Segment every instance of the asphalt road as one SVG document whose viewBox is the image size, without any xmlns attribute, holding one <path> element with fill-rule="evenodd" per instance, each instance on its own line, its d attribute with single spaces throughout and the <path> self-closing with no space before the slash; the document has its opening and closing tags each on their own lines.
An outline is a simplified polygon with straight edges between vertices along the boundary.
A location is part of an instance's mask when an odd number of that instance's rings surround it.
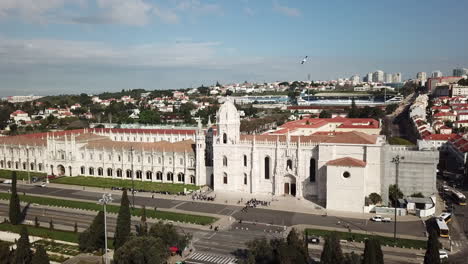
<svg viewBox="0 0 468 264">
<path fill-rule="evenodd" d="M 307 224 L 328 227 L 343 227 L 349 225 L 352 230 L 359 230 L 366 231 L 370 233 L 375 232 L 393 233 L 393 223 L 376 223 L 364 219 L 360 219 L 318 215 L 275 210 L 271 210 L 259 208 L 251 208 L 246 212 L 241 211 L 242 207 L 238 206 L 211 203 L 174 200 L 169 195 L 167 199 L 144 197 L 140 197 L 136 194 L 134 203 L 138 206 L 145 206 L 149 209 L 153 208 L 176 209 L 184 210 L 188 212 L 196 212 L 217 214 L 221 215 L 232 216 L 237 219 L 241 219 L 246 222 L 252 222 L 277 225 L 282 226 L 290 226 L 302 224 Z M 70 198 L 86 200 L 93 202 L 97 201 L 102 195 L 101 193 L 78 190 L 63 189 L 48 187 L 43 188 L 34 186 L 18 186 L 18 193 L 25 192 L 32 195 L 37 194 L 50 196 L 60 198 Z M 398 222 L 397 229 L 400 234 L 424 237 L 425 228 L 422 221 L 408 221 L 406 222 Z M 5 191 L 9 190 L 10 186 L 1 184 L 0 191 Z M 120 195 L 113 195 L 114 203 L 120 203 Z"/>
</svg>

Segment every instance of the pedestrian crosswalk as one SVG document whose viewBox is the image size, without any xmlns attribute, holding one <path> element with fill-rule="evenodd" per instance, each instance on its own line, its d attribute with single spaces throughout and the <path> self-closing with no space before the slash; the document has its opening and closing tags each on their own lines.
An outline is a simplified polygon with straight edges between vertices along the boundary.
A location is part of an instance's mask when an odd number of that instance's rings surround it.
<svg viewBox="0 0 468 264">
<path fill-rule="evenodd" d="M 224 256 L 216 255 L 211 254 L 202 252 L 197 252 L 188 257 L 189 258 L 185 261 L 188 263 L 192 263 L 196 264 L 200 263 L 207 264 L 233 264 L 237 263 L 237 259 L 233 257 Z"/>
</svg>

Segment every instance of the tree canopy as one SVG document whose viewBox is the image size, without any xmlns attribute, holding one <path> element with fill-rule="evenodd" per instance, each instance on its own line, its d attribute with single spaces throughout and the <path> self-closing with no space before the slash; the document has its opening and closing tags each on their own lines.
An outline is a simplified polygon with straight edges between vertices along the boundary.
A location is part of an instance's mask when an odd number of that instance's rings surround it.
<svg viewBox="0 0 468 264">
<path fill-rule="evenodd" d="M 33 254 L 31 250 L 31 244 L 30 244 L 28 232 L 26 226 L 23 226 L 20 232 L 20 237 L 17 242 L 16 247 L 16 249 L 14 253 L 13 263 L 20 264 L 30 264 L 32 259 Z"/>
<path fill-rule="evenodd" d="M 79 245 L 80 251 L 87 252 L 92 252 L 98 250 L 103 249 L 105 245 L 104 219 L 104 215 L 103 211 L 99 211 L 89 228 L 87 229 L 79 235 Z"/>
<path fill-rule="evenodd" d="M 114 248 L 117 249 L 125 243 L 128 239 L 130 235 L 131 231 L 131 221 L 130 204 L 127 193 L 125 188 L 122 194 L 121 203 L 117 219 L 117 223 L 116 228 L 114 240 Z"/>
<path fill-rule="evenodd" d="M 118 249 L 114 252 L 114 264 L 155 264 L 166 263 L 166 261 L 169 256 L 169 252 L 161 239 L 149 236 L 145 236 L 141 237 L 133 237 Z"/>
<path fill-rule="evenodd" d="M 320 262 L 322 264 L 336 264 L 343 263 L 344 259 L 344 258 L 339 241 L 338 235 L 336 233 L 332 233 L 326 237 L 325 241 L 321 255 Z"/>
<path fill-rule="evenodd" d="M 10 223 L 14 224 L 12 225 L 17 225 L 21 223 L 23 219 L 22 220 L 22 215 L 20 205 L 20 201 L 19 197 L 17 193 L 17 176 L 16 171 L 12 171 L 12 178 L 11 195 L 9 203 L 9 217 Z"/>
</svg>

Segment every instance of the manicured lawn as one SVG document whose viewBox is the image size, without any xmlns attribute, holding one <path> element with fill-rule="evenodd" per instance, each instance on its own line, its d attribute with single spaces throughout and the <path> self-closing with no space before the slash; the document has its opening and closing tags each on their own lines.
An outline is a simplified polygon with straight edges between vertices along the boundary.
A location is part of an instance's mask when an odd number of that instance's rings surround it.
<svg viewBox="0 0 468 264">
<path fill-rule="evenodd" d="M 106 188 L 117 187 L 132 188 L 132 180 L 124 180 L 103 178 L 93 177 L 77 176 L 75 177 L 62 177 L 52 180 L 53 184 L 54 183 L 85 186 Z M 139 190 L 141 189 L 147 191 L 165 191 L 170 193 L 174 193 L 183 192 L 185 187 L 187 191 L 188 190 L 197 190 L 200 188 L 194 185 L 176 184 L 166 183 L 148 182 L 144 182 L 136 180 L 134 181 L 135 189 Z"/>
<path fill-rule="evenodd" d="M 52 198 L 47 197 L 33 196 L 27 195 L 25 196 L 20 194 L 19 197 L 21 201 L 43 205 L 62 207 L 77 209 L 81 209 L 94 211 L 98 211 L 102 210 L 102 206 L 96 203 L 87 202 Z M 159 211 L 155 211 L 150 208 L 146 210 L 147 217 L 157 219 L 192 223 L 202 225 L 207 225 L 214 222 L 218 219 L 216 218 L 208 216 L 195 215 L 171 212 Z M 112 205 L 107 205 L 107 211 L 113 213 L 118 213 L 120 206 Z M 11 195 L 7 193 L 0 193 L 0 199 L 5 200 L 9 200 Z M 135 216 L 141 216 L 142 210 L 139 208 L 135 208 L 132 213 Z"/>
<path fill-rule="evenodd" d="M 11 179 L 12 171 L 10 170 L 0 170 L 0 178 L 9 179 Z M 28 173 L 24 171 L 16 171 L 18 180 L 27 180 L 28 178 Z M 30 172 L 30 178 L 36 177 L 41 178 L 39 177 L 44 177 L 47 175 L 44 173 Z"/>
<path fill-rule="evenodd" d="M 33 243 L 34 248 L 35 246 L 41 245 L 45 248 L 47 252 L 53 252 L 67 255 L 74 256 L 78 255 L 80 253 L 79 248 L 79 246 L 60 243 L 54 241 L 46 240 L 39 240 Z"/>
<path fill-rule="evenodd" d="M 75 243 L 78 243 L 78 233 L 71 232 L 67 231 L 57 230 L 52 230 L 45 228 L 41 227 L 37 227 L 26 225 L 29 235 L 63 241 Z M 7 231 L 15 233 L 19 233 L 23 225 L 13 225 L 9 223 L 0 223 L 0 231 Z"/>
<path fill-rule="evenodd" d="M 340 239 L 350 241 L 364 242 L 366 239 L 373 238 L 378 240 L 382 246 L 393 246 L 405 248 L 421 248 L 426 249 L 426 241 L 419 240 L 403 239 L 397 238 L 396 242 L 392 237 L 388 237 L 373 235 L 369 235 L 357 233 L 341 232 L 316 229 L 306 229 L 307 234 L 310 236 L 316 236 L 325 237 L 333 232 L 337 233 Z"/>
</svg>

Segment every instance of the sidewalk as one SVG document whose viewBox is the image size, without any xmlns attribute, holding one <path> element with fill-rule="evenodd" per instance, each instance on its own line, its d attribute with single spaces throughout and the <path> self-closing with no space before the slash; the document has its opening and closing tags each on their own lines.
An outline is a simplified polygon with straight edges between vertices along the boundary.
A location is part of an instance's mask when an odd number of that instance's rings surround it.
<svg viewBox="0 0 468 264">
<path fill-rule="evenodd" d="M 328 210 L 319 205 L 307 200 L 289 196 L 256 195 L 240 193 L 226 193 L 213 191 L 208 194 L 208 196 L 216 196 L 215 201 L 194 200 L 194 202 L 225 205 L 236 206 L 240 209 L 245 206 L 245 202 L 254 198 L 263 201 L 270 202 L 269 206 L 260 206 L 256 208 L 268 210 L 276 210 L 308 214 L 323 215 L 361 219 L 368 219 L 376 214 L 370 213 L 359 213 L 336 211 Z M 108 193 L 120 195 L 122 191 L 114 191 L 106 188 L 90 187 L 86 187 L 73 185 L 57 184 L 51 183 L 47 186 L 58 188 L 74 190 L 79 190 L 100 193 L 106 192 Z M 170 195 L 154 194 L 155 198 L 180 201 L 192 201 L 191 195 L 184 196 Z M 420 218 L 412 215 L 405 216 L 400 216 L 398 221 L 420 221 Z M 151 198 L 152 194 L 149 192 L 135 193 L 135 197 L 144 197 Z M 167 209 L 167 211 L 181 212 L 195 214 L 197 213 L 190 211 L 190 212 L 173 209 Z M 210 214 L 218 218 L 224 216 Z M 30 186 L 32 185 L 24 184 L 26 186 Z M 211 215 L 203 213 L 202 215 Z"/>
</svg>

